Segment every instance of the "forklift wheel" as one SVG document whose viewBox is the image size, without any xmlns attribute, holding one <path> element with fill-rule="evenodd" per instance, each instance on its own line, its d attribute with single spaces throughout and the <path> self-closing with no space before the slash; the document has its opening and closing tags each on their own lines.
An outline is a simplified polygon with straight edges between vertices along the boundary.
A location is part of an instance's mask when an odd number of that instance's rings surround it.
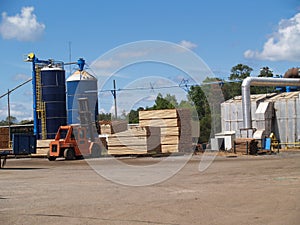
<svg viewBox="0 0 300 225">
<path fill-rule="evenodd" d="M 74 160 L 75 158 L 75 154 L 74 149 L 70 148 L 66 149 L 64 151 L 64 158 L 67 160 Z"/>
<path fill-rule="evenodd" d="M 47 157 L 49 161 L 55 161 L 56 159 L 56 157 L 52 156 L 50 156 L 50 152 L 48 150 Z"/>
<path fill-rule="evenodd" d="M 56 157 L 50 156 L 48 158 L 49 161 L 55 161 L 56 159 Z"/>
</svg>

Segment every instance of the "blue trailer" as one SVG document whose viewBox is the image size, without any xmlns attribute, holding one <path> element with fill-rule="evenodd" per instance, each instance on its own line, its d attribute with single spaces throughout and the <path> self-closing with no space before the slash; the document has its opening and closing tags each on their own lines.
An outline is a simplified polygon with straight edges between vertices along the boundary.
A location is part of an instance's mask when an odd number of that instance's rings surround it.
<svg viewBox="0 0 300 225">
<path fill-rule="evenodd" d="M 19 155 L 26 156 L 26 155 L 30 156 L 32 154 L 36 154 L 36 136 L 31 134 L 13 134 L 12 139 L 12 149 L 4 149 L 0 150 L 0 168 L 2 168 L 5 166 L 7 158 L 10 156 L 15 156 L 15 157 Z M 2 160 L 3 158 L 3 162 Z"/>
</svg>

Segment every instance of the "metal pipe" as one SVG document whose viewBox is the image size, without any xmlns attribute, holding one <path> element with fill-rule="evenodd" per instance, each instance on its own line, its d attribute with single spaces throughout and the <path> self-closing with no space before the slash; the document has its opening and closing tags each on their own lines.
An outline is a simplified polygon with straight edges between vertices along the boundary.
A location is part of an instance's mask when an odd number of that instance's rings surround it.
<svg viewBox="0 0 300 225">
<path fill-rule="evenodd" d="M 251 109 L 250 90 L 250 86 L 300 86 L 300 79 L 294 78 L 279 78 L 259 77 L 248 77 L 243 80 L 242 85 L 242 107 L 243 111 L 244 127 L 246 129 L 252 128 L 251 119 Z"/>
<path fill-rule="evenodd" d="M 37 105 L 36 88 L 36 66 L 35 61 L 32 61 L 32 81 L 33 97 L 33 115 L 34 127 L 33 132 L 36 137 L 37 139 L 38 137 L 39 132 L 38 121 L 37 109 Z"/>
</svg>

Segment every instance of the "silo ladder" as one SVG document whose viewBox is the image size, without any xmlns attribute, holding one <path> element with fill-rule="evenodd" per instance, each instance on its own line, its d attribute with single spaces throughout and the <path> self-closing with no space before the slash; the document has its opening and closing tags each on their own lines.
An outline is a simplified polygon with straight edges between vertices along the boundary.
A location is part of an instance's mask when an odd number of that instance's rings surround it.
<svg viewBox="0 0 300 225">
<path fill-rule="evenodd" d="M 36 68 L 36 97 L 37 105 L 36 103 L 37 110 L 36 108 L 38 119 L 42 120 L 41 121 L 41 135 L 43 140 L 46 139 L 47 139 L 46 122 L 45 107 L 46 109 L 45 102 L 42 101 L 42 94 L 41 83 L 40 68 L 38 65 Z"/>
</svg>

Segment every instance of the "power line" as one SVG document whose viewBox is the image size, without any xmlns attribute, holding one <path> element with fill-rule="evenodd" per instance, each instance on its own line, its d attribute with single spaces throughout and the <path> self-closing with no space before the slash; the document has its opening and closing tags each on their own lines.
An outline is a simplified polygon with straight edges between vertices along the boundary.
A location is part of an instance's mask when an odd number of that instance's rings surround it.
<svg viewBox="0 0 300 225">
<path fill-rule="evenodd" d="M 28 80 L 21 84 L 10 90 L 7 90 L 9 91 L 0 96 L 0 99 L 6 96 L 7 95 L 8 95 L 12 92 L 26 84 L 31 81 L 32 81 L 32 78 Z"/>
<path fill-rule="evenodd" d="M 226 80 L 211 82 L 205 82 L 200 85 L 196 83 L 188 83 L 188 80 L 183 79 L 178 85 L 174 85 L 164 86 L 154 87 L 153 83 L 150 82 L 150 86 L 148 87 L 144 87 L 126 88 L 120 88 L 115 90 L 117 91 L 129 91 L 148 90 L 155 90 L 164 89 L 179 88 L 177 87 L 182 88 L 186 91 L 188 91 L 191 86 L 202 86 L 214 84 L 218 84 L 221 86 L 225 84 L 226 83 L 236 83 L 243 82 L 240 80 L 232 80 L 224 81 Z M 99 91 L 100 93 L 105 92 L 110 92 L 114 91 L 114 89 L 104 89 Z"/>
</svg>

